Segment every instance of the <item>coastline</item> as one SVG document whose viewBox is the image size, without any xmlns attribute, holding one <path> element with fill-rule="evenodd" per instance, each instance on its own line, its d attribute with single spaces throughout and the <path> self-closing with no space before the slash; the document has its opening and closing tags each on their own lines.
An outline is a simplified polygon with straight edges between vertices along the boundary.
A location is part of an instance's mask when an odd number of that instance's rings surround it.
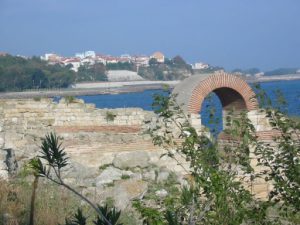
<svg viewBox="0 0 300 225">
<path fill-rule="evenodd" d="M 287 74 L 285 75 L 279 75 L 269 76 L 251 77 L 246 77 L 245 80 L 249 83 L 265 82 L 278 81 L 283 81 L 296 80 L 300 80 L 300 74 Z"/>
<path fill-rule="evenodd" d="M 46 97 L 50 98 L 60 96 L 76 96 L 89 95 L 112 94 L 116 94 L 136 92 L 141 92 L 147 90 L 163 89 L 166 85 L 172 88 L 181 81 L 177 80 L 173 81 L 139 81 L 117 82 L 104 82 L 84 83 L 74 84 L 72 88 L 56 89 L 48 89 L 28 90 L 20 92 L 0 92 L 0 99 L 21 99 L 25 98 Z M 264 76 L 260 77 L 244 77 L 247 83 L 268 82 L 277 81 L 300 80 L 300 74 L 291 75 Z"/>
<path fill-rule="evenodd" d="M 111 84 L 107 86 L 102 83 L 88 83 L 92 85 L 89 87 L 86 83 L 84 88 L 74 88 L 56 89 L 44 90 L 46 89 L 40 90 L 31 90 L 19 92 L 0 92 L 0 99 L 22 99 L 39 97 L 43 97 L 50 98 L 60 96 L 64 97 L 65 96 L 76 96 L 89 95 L 112 94 L 116 94 L 136 92 L 142 92 L 146 90 L 152 90 L 163 89 L 167 84 L 171 88 L 175 87 L 174 81 L 170 82 L 160 82 L 145 84 L 136 84 L 120 86 L 118 82 L 109 82 L 112 83 L 117 83 L 116 85 Z M 101 87 L 93 87 L 98 84 Z"/>
</svg>

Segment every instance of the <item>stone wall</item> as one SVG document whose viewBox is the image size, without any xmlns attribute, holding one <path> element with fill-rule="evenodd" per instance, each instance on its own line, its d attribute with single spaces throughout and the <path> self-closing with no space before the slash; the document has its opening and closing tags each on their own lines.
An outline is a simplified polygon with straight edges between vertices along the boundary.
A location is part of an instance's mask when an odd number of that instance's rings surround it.
<svg viewBox="0 0 300 225">
<path fill-rule="evenodd" d="M 116 181 L 120 182 L 122 176 L 130 176 L 131 182 L 138 184 L 142 181 L 149 179 L 167 179 L 169 173 L 173 170 L 184 183 L 185 170 L 174 161 L 166 156 L 161 158 L 164 151 L 153 144 L 150 135 L 145 133 L 149 127 L 154 126 L 157 118 L 153 112 L 143 110 L 139 108 L 98 109 L 92 104 L 86 104 L 80 100 L 74 100 L 68 103 L 64 99 L 57 103 L 49 99 L 32 100 L 28 99 L 16 100 L 0 100 L 0 177 L 6 179 L 28 160 L 38 154 L 41 138 L 51 131 L 60 136 L 71 163 L 65 173 L 67 180 L 89 190 L 92 188 L 103 191 L 105 185 Z M 264 132 L 268 126 L 265 116 L 257 112 L 248 115 L 255 124 L 258 132 Z M 264 197 L 270 188 L 267 183 L 262 180 L 255 184 L 254 190 L 260 197 Z M 178 159 L 184 166 L 188 166 L 182 157 Z M 199 116 L 191 119 L 199 121 Z M 264 136 L 269 136 L 268 131 Z"/>
<path fill-rule="evenodd" d="M 86 104 L 80 100 L 68 103 L 63 99 L 58 104 L 49 99 L 33 100 L 27 99 L 17 100 L 0 100 L 0 169 L 2 177 L 7 178 L 8 174 L 8 169 L 5 164 L 8 149 L 14 152 L 16 160 L 20 166 L 29 159 L 37 155 L 39 150 L 40 139 L 50 132 L 54 132 L 62 138 L 63 145 L 72 162 L 91 168 L 98 168 L 106 164 L 111 164 L 116 156 L 121 153 L 138 152 L 144 152 L 145 157 L 149 157 L 149 164 L 158 164 L 176 171 L 181 169 L 171 160 L 160 160 L 159 158 L 163 151 L 152 144 L 152 140 L 150 136 L 144 133 L 148 128 L 156 119 L 154 113 L 137 108 L 103 109 L 96 109 L 94 104 Z M 144 121 L 148 121 L 147 125 Z"/>
</svg>

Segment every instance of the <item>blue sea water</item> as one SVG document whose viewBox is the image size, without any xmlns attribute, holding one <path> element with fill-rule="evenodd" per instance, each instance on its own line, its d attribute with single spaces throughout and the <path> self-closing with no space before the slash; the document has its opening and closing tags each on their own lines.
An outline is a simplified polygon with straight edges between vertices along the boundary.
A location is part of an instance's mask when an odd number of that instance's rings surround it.
<svg viewBox="0 0 300 225">
<path fill-rule="evenodd" d="M 163 94 L 165 93 L 161 90 L 145 90 L 147 91 L 139 92 L 128 93 L 114 94 L 105 94 L 101 95 L 85 96 L 80 96 L 76 97 L 79 98 L 83 99 L 86 103 L 91 103 L 95 104 L 97 108 L 120 108 L 137 107 L 141 108 L 145 110 L 152 110 L 153 96 L 155 94 Z"/>
<path fill-rule="evenodd" d="M 153 95 L 157 93 L 160 94 L 164 92 L 161 90 L 148 90 L 141 92 L 130 93 L 112 94 L 99 95 L 89 96 L 78 96 L 82 99 L 87 103 L 94 103 L 97 108 L 112 108 L 139 107 L 145 110 L 152 110 Z M 281 81 L 269 82 L 261 83 L 261 87 L 267 92 L 271 99 L 274 98 L 276 90 L 281 90 L 288 104 L 288 114 L 300 116 L 300 80 L 296 80 L 292 81 Z M 218 103 L 218 99 L 212 101 L 215 101 Z M 207 102 L 202 103 L 207 105 Z"/>
<path fill-rule="evenodd" d="M 283 96 L 287 103 L 286 107 L 280 109 L 287 111 L 288 115 L 295 116 L 300 116 L 300 80 L 295 80 L 293 81 L 278 81 L 261 83 L 260 86 L 261 90 L 266 92 L 268 98 L 270 98 L 273 103 L 276 107 L 276 98 L 277 98 L 275 93 L 280 90 Z M 221 103 L 218 97 L 212 92 L 210 99 L 206 98 L 202 105 L 201 115 L 202 123 L 212 131 L 214 129 L 217 135 L 222 129 L 222 108 Z M 214 116 L 210 118 L 210 110 L 215 108 Z"/>
<path fill-rule="evenodd" d="M 152 110 L 153 96 L 155 94 L 163 94 L 163 90 L 148 90 L 141 92 L 130 93 L 112 94 L 99 95 L 91 96 L 78 96 L 82 99 L 87 103 L 94 103 L 97 108 L 116 108 L 137 107 L 141 108 L 145 110 Z M 294 116 L 300 116 L 300 80 L 294 80 L 292 81 L 278 81 L 261 83 L 261 88 L 267 93 L 269 97 L 273 100 L 275 99 L 275 91 L 280 90 L 287 102 L 287 114 Z M 222 109 L 221 104 L 217 96 L 212 94 L 211 99 L 207 99 L 203 102 L 201 114 L 203 124 L 211 128 L 209 121 L 209 117 L 211 106 L 213 106 L 216 110 L 214 120 L 219 120 L 219 125 L 217 130 L 222 130 L 222 120 L 221 122 L 222 114 Z"/>
</svg>

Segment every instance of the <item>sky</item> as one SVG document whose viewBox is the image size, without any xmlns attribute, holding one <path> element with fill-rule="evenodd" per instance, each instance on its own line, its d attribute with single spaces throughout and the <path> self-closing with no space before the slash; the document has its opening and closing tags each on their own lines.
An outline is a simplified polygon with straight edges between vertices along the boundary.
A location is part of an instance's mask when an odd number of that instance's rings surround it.
<svg viewBox="0 0 300 225">
<path fill-rule="evenodd" d="M 168 57 L 180 55 L 189 63 L 200 61 L 228 69 L 257 67 L 263 70 L 269 70 L 282 67 L 293 67 L 300 68 L 300 0 L 294 0 L 0 0 L 0 50 L 15 55 L 19 54 L 27 56 L 40 55 L 51 52 L 67 56 L 87 50 L 93 50 L 99 53 L 115 55 L 127 54 L 144 54 L 149 55 L 156 51 L 161 51 Z"/>
</svg>

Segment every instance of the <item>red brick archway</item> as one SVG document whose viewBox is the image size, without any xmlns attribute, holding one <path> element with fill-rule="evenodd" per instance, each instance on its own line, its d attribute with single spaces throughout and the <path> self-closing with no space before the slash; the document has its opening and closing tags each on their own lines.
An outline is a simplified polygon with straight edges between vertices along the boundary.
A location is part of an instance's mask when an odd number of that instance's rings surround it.
<svg viewBox="0 0 300 225">
<path fill-rule="evenodd" d="M 218 72 L 213 74 L 204 74 L 194 75 L 186 79 L 175 87 L 173 93 L 177 95 L 177 99 L 178 103 L 182 104 L 185 112 L 192 114 L 199 114 L 201 110 L 201 107 L 205 97 L 209 95 L 213 91 L 219 98 L 222 104 L 223 110 L 227 109 L 232 108 L 239 110 L 241 109 L 250 111 L 258 108 L 258 103 L 254 92 L 248 84 L 242 79 L 238 76 L 222 72 Z"/>
<path fill-rule="evenodd" d="M 192 91 L 192 93 L 188 102 L 188 113 L 198 113 L 201 111 L 201 107 L 205 97 L 209 95 L 209 93 L 214 92 L 219 98 L 222 104 L 224 110 L 231 108 L 238 110 L 247 110 L 249 111 L 257 109 L 258 105 L 255 94 L 249 85 L 243 80 L 237 76 L 225 73 L 216 73 L 199 82 Z"/>
</svg>

